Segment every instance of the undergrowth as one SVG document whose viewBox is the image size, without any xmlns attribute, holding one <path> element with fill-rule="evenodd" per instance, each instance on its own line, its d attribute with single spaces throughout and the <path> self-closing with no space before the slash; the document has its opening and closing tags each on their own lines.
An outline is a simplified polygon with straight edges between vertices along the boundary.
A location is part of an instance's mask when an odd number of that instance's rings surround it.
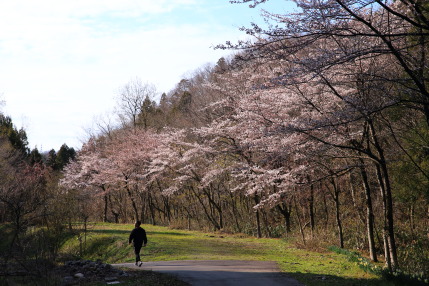
<svg viewBox="0 0 429 286">
<path fill-rule="evenodd" d="M 371 261 L 367 258 L 360 255 L 358 252 L 340 248 L 335 246 L 330 246 L 328 249 L 336 253 L 345 255 L 349 261 L 354 263 L 366 272 L 374 274 L 382 277 L 388 281 L 392 281 L 397 285 L 420 286 L 425 286 L 429 285 L 429 278 L 424 276 L 423 274 L 412 274 L 402 271 L 399 269 L 393 272 L 391 272 L 386 268 L 376 264 Z"/>
</svg>

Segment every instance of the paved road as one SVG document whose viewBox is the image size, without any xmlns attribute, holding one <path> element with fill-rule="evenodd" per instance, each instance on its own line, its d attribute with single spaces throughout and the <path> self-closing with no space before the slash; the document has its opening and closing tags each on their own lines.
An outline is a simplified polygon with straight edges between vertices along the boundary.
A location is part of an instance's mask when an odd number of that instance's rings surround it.
<svg viewBox="0 0 429 286">
<path fill-rule="evenodd" d="M 207 261 L 171 261 L 149 262 L 144 262 L 141 268 L 137 267 L 132 263 L 115 264 L 112 266 L 117 266 L 150 270 L 158 272 L 173 274 L 181 280 L 189 283 L 194 286 L 258 286 L 262 285 L 273 286 L 304 286 L 297 281 L 281 273 L 276 263 L 268 261 L 225 261 L 209 260 Z"/>
</svg>

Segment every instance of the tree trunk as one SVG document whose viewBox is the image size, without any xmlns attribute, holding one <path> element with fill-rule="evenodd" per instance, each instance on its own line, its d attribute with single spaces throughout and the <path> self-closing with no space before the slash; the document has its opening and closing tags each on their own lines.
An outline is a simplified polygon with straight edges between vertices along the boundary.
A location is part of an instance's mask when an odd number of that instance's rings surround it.
<svg viewBox="0 0 429 286">
<path fill-rule="evenodd" d="M 218 197 L 218 203 L 214 205 L 218 211 L 219 219 L 219 224 L 222 230 L 224 227 L 223 211 L 222 204 L 222 200 L 220 196 L 220 190 L 218 189 L 216 193 L 217 193 Z"/>
<path fill-rule="evenodd" d="M 387 167 L 384 160 L 382 162 L 382 168 L 386 190 L 386 197 L 387 209 L 386 213 L 387 219 L 388 234 L 388 239 L 390 251 L 390 255 L 392 260 L 392 267 L 394 271 L 398 269 L 399 265 L 398 262 L 397 251 L 394 228 L 393 203 L 392 194 L 389 180 L 388 175 Z"/>
<path fill-rule="evenodd" d="M 376 253 L 375 241 L 374 236 L 374 218 L 370 185 L 369 187 L 368 177 L 365 169 L 363 160 L 361 159 L 360 171 L 365 192 L 366 204 L 366 223 L 368 239 L 368 244 L 370 255 L 370 259 L 375 262 L 378 261 Z"/>
<path fill-rule="evenodd" d="M 263 210 L 261 211 L 262 215 L 265 228 L 266 236 L 267 237 L 271 238 L 272 236 L 271 230 L 269 228 L 268 218 L 268 214 Z"/>
<path fill-rule="evenodd" d="M 111 197 L 111 195 L 108 195 L 108 200 L 110 204 L 110 208 L 111 212 L 114 217 L 114 219 L 115 223 L 119 223 L 119 213 L 114 211 L 113 205 Z"/>
<path fill-rule="evenodd" d="M 131 201 L 132 206 L 134 213 L 134 221 L 140 220 L 139 219 L 138 209 L 134 198 L 129 187 L 128 181 L 128 177 L 125 176 L 125 185 L 127 192 L 128 195 Z M 140 218 L 143 219 L 143 218 L 144 217 Z"/>
<path fill-rule="evenodd" d="M 203 191 L 205 194 L 208 200 L 211 212 L 211 215 L 214 221 L 216 218 L 215 219 L 216 216 L 215 211 L 216 211 L 218 215 L 218 219 L 216 229 L 219 230 L 223 228 L 223 216 L 222 207 L 220 204 L 220 199 L 219 202 L 217 202 L 215 201 L 212 195 L 213 191 L 209 191 L 213 189 L 213 186 L 210 185 L 210 189 L 208 189 L 204 188 Z"/>
<path fill-rule="evenodd" d="M 338 229 L 338 235 L 340 248 L 344 248 L 344 241 L 342 224 L 340 216 L 340 199 L 339 201 L 340 190 L 337 185 L 334 179 L 335 178 L 331 178 L 331 183 L 333 187 L 333 198 L 335 203 L 336 217 L 336 221 Z"/>
<path fill-rule="evenodd" d="M 184 207 L 185 210 L 187 215 L 187 228 L 190 232 L 191 228 L 191 219 L 192 217 L 190 212 L 188 208 Z"/>
<path fill-rule="evenodd" d="M 262 238 L 261 226 L 260 219 L 260 215 L 259 210 L 256 210 L 256 218 L 257 234 L 257 238 Z M 259 199 L 258 195 L 255 195 L 254 200 L 256 205 L 259 204 Z"/>
<path fill-rule="evenodd" d="M 291 230 L 291 206 L 287 207 L 289 206 L 285 203 L 287 202 L 282 202 L 282 204 L 281 205 L 277 205 L 277 208 L 279 211 L 283 216 L 285 220 L 285 229 L 286 235 L 290 234 Z"/>
<path fill-rule="evenodd" d="M 349 174 L 350 190 L 351 196 L 353 203 L 353 205 L 356 209 L 357 215 L 358 215 L 361 222 L 366 225 L 367 221 L 365 214 L 362 207 L 360 206 L 358 201 L 356 198 L 356 191 L 354 185 L 354 181 L 353 174 L 351 171 Z M 360 161 L 362 165 L 362 167 L 364 163 L 362 159 Z"/>
<path fill-rule="evenodd" d="M 162 195 L 162 198 L 164 207 L 164 211 L 165 215 L 164 219 L 168 219 L 167 220 L 169 226 L 171 222 L 171 208 L 168 197 Z"/>
<path fill-rule="evenodd" d="M 193 187 L 189 187 L 189 188 L 197 199 L 202 207 L 207 218 L 212 224 L 215 230 L 219 230 L 221 229 L 216 219 L 209 211 L 200 196 L 194 189 Z M 212 207 L 212 206 L 209 202 L 209 206 Z"/>
<path fill-rule="evenodd" d="M 325 229 L 326 233 L 328 231 L 329 223 L 329 212 L 326 198 L 326 194 L 324 192 L 323 197 L 323 205 L 325 216 Z"/>
<path fill-rule="evenodd" d="M 294 200 L 296 212 L 297 219 L 300 230 L 301 235 L 304 246 L 306 243 L 304 232 L 304 231 L 301 220 L 299 214 L 298 206 L 297 203 L 296 198 L 294 195 Z"/>
<path fill-rule="evenodd" d="M 241 229 L 238 218 L 238 209 L 236 204 L 237 202 L 235 201 L 237 201 L 232 193 L 233 192 L 228 192 L 228 193 L 230 197 L 232 208 L 232 214 L 234 219 L 236 230 L 237 232 L 241 232 Z"/>
<path fill-rule="evenodd" d="M 412 236 L 413 237 L 414 237 L 415 225 L 414 221 L 415 211 L 414 203 L 415 202 L 411 203 L 410 210 L 410 229 Z"/>
<path fill-rule="evenodd" d="M 164 221 L 167 220 L 169 226 L 171 222 L 171 208 L 168 197 L 163 195 L 162 192 L 162 187 L 160 182 L 157 178 L 156 182 L 158 189 L 161 195 L 161 198 L 163 203 L 163 207 Z"/>
<path fill-rule="evenodd" d="M 390 237 L 389 226 L 389 212 L 388 201 L 385 187 L 380 168 L 378 164 L 376 166 L 378 182 L 379 182 L 381 195 L 382 196 L 383 206 L 384 221 L 383 228 L 383 237 L 384 247 L 386 262 L 386 266 L 389 271 L 392 272 L 396 269 L 396 265 L 394 261 L 394 257 L 391 255 L 395 252 L 391 248 L 392 246 Z"/>
<path fill-rule="evenodd" d="M 387 239 L 389 251 L 390 251 L 389 256 L 391 260 L 391 268 L 388 269 L 391 271 L 395 271 L 399 267 L 398 262 L 397 253 L 394 230 L 393 206 L 392 193 L 388 171 L 385 157 L 384 156 L 384 152 L 378 140 L 374 126 L 370 120 L 369 124 L 371 135 L 373 142 L 375 148 L 376 148 L 379 158 L 379 159 L 376 165 L 377 175 L 380 186 L 383 199 L 383 205 L 385 217 L 385 226 L 387 233 Z"/>
<path fill-rule="evenodd" d="M 314 187 L 313 183 L 310 187 L 310 196 L 308 200 L 309 214 L 310 221 L 311 235 L 312 239 L 314 236 L 315 225 L 314 210 Z"/>
<path fill-rule="evenodd" d="M 108 208 L 108 200 L 107 195 L 104 195 L 104 209 L 103 218 L 103 222 L 107 222 L 108 220 L 107 216 Z"/>
</svg>

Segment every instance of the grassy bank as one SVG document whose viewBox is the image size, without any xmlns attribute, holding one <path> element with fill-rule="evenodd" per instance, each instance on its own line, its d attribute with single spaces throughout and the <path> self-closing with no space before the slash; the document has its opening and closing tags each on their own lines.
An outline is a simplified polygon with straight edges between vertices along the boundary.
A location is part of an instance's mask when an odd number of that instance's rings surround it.
<svg viewBox="0 0 429 286">
<path fill-rule="evenodd" d="M 149 241 L 148 246 L 142 250 L 142 259 L 148 261 L 183 260 L 262 260 L 276 261 L 282 271 L 308 285 L 394 285 L 379 279 L 374 275 L 365 272 L 354 263 L 349 261 L 346 256 L 328 251 L 321 253 L 298 249 L 284 240 L 280 239 L 258 239 L 246 236 L 178 230 L 173 230 L 169 228 L 145 225 Z M 128 236 L 133 226 L 120 224 L 95 224 L 90 226 L 85 238 L 84 234 L 79 240 L 75 237 L 67 241 L 62 250 L 64 252 L 92 260 L 100 259 L 104 262 L 111 263 L 130 262 L 134 260 L 132 249 L 128 244 Z"/>
</svg>

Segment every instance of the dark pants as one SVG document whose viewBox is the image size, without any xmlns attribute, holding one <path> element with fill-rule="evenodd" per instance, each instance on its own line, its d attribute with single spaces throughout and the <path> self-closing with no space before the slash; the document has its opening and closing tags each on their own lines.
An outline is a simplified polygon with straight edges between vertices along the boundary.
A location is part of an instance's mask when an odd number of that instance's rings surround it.
<svg viewBox="0 0 429 286">
<path fill-rule="evenodd" d="M 134 249 L 136 258 L 136 262 L 137 262 L 141 261 L 140 257 L 140 253 L 142 246 L 143 245 L 134 245 Z"/>
</svg>

